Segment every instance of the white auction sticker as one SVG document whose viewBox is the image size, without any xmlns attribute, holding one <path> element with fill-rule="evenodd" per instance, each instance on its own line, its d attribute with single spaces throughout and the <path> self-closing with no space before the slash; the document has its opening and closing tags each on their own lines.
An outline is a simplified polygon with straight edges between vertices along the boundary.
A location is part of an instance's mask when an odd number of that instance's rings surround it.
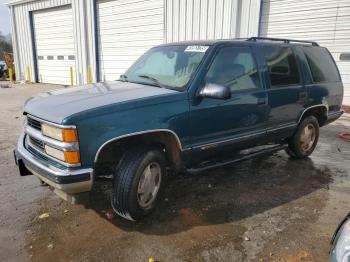
<svg viewBox="0 0 350 262">
<path fill-rule="evenodd" d="M 209 47 L 210 46 L 200 46 L 196 45 L 198 46 L 187 46 L 187 49 L 186 47 L 185 52 L 206 52 Z"/>
</svg>

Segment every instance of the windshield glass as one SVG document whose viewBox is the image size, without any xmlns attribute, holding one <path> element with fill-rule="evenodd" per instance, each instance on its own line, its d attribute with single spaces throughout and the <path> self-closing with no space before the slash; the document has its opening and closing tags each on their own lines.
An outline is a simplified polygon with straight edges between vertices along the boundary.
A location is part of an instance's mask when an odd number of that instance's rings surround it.
<svg viewBox="0 0 350 262">
<path fill-rule="evenodd" d="M 187 84 L 192 77 L 196 69 L 210 46 L 180 45 L 178 46 L 163 46 L 152 48 L 137 60 L 128 70 L 125 74 L 121 76 L 120 81 L 125 81 L 137 83 L 146 84 L 182 91 L 185 89 Z"/>
</svg>

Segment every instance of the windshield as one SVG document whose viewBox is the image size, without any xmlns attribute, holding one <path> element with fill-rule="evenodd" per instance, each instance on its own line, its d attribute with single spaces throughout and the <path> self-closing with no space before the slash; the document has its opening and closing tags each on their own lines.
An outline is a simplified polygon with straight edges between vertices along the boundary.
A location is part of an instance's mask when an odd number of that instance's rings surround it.
<svg viewBox="0 0 350 262">
<path fill-rule="evenodd" d="M 182 45 L 177 46 L 163 46 L 152 48 L 142 56 L 129 68 L 125 74 L 121 76 L 120 81 L 124 81 L 152 85 L 182 91 L 186 88 L 187 83 L 189 82 L 208 49 L 208 46 Z"/>
</svg>

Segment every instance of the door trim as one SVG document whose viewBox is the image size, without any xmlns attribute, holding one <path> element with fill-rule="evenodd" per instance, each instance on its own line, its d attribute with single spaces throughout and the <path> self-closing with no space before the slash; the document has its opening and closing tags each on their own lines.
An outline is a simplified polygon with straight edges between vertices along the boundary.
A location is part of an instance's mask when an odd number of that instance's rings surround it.
<svg viewBox="0 0 350 262">
<path fill-rule="evenodd" d="M 224 143 L 229 143 L 235 141 L 253 137 L 261 135 L 266 134 L 266 129 L 262 129 L 261 131 L 255 132 L 251 134 L 242 135 L 227 139 L 215 142 L 197 145 L 189 148 L 184 149 L 183 151 L 191 150 L 194 149 L 198 149 L 203 150 L 211 148 L 216 147 Z"/>
</svg>

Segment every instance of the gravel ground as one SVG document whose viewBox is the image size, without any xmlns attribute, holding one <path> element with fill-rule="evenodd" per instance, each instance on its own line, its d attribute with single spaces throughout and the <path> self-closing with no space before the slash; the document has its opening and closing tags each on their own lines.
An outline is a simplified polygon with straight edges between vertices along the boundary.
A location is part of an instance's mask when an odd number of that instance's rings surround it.
<svg viewBox="0 0 350 262">
<path fill-rule="evenodd" d="M 36 93 L 57 88 L 57 86 L 34 84 L 30 85 L 12 85 L 12 88 L 0 88 L 0 210 L 0 261 L 147 261 L 151 255 L 158 261 L 326 261 L 328 256 L 329 242 L 335 229 L 340 221 L 350 210 L 350 143 L 338 139 L 338 133 L 346 131 L 350 132 L 350 116 L 346 115 L 336 122 L 321 129 L 320 141 L 314 153 L 309 159 L 296 161 L 291 159 L 283 152 L 194 176 L 181 175 L 170 178 L 157 210 L 148 218 L 138 223 L 133 223 L 117 218 L 113 221 L 107 220 L 105 214 L 108 209 L 108 182 L 99 181 L 93 189 L 90 206 L 71 205 L 61 200 L 45 187 L 41 187 L 34 176 L 20 177 L 13 160 L 13 153 L 23 120 L 21 109 L 25 100 Z M 43 221 L 37 217 L 45 211 L 51 215 Z"/>
</svg>

